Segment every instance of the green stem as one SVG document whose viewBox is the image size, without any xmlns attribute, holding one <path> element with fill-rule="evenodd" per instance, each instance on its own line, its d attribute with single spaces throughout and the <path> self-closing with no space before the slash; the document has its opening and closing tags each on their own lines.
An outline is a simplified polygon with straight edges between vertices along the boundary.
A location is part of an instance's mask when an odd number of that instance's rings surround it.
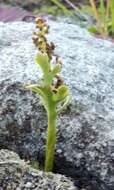
<svg viewBox="0 0 114 190">
<path fill-rule="evenodd" d="M 112 0 L 110 0 L 111 13 L 112 19 L 112 32 L 114 35 L 114 1 Z"/>
<path fill-rule="evenodd" d="M 47 172 L 52 171 L 53 167 L 54 157 L 55 146 L 56 140 L 56 119 L 57 115 L 55 106 L 51 105 L 51 106 L 48 111 L 48 122 L 47 137 L 46 150 L 46 154 L 45 167 L 45 171 Z"/>
<path fill-rule="evenodd" d="M 101 34 L 104 34 L 104 32 L 102 28 L 102 25 L 100 17 L 98 11 L 98 9 L 97 9 L 95 0 L 89 0 L 91 6 L 93 11 L 94 17 L 96 21 L 96 24 L 98 29 Z"/>
</svg>

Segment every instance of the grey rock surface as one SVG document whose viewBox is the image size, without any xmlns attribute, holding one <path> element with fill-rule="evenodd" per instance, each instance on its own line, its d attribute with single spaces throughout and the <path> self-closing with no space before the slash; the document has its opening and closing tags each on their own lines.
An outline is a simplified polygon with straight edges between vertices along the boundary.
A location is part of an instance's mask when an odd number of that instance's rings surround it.
<svg viewBox="0 0 114 190">
<path fill-rule="evenodd" d="M 18 6 L 16 5 L 24 7 L 31 9 L 29 8 L 37 6 L 38 7 L 42 5 L 42 3 L 45 4 L 46 2 L 46 0 L 28 0 L 30 1 L 26 0 L 22 1 L 23 0 L 4 0 L 6 1 L 2 0 L 0 2 L 1 3 L 3 3 L 7 5 L 8 4 L 16 6 L 14 5 Z"/>
<path fill-rule="evenodd" d="M 75 24 L 65 22 L 60 20 L 58 21 L 49 21 L 50 29 L 49 39 L 58 45 L 56 52 L 62 57 L 63 65 L 62 76 L 63 74 L 66 84 L 69 86 L 71 94 L 71 102 L 67 110 L 61 114 L 57 121 L 58 126 L 56 152 L 56 160 L 57 170 L 62 173 L 72 176 L 77 184 L 77 177 L 79 180 L 79 186 L 85 187 L 89 190 L 114 190 L 114 44 L 108 41 L 97 39 L 91 36 L 85 29 L 81 28 Z M 39 100 L 35 94 L 24 89 L 23 85 L 29 83 L 37 83 L 37 82 L 41 75 L 40 71 L 34 63 L 35 49 L 34 45 L 32 44 L 31 35 L 35 24 L 19 23 L 6 24 L 0 23 L 0 96 L 0 148 L 8 148 L 17 152 L 23 157 L 28 159 L 32 157 L 41 160 L 45 149 L 47 120 L 45 112 Z"/>
<path fill-rule="evenodd" d="M 4 149 L 0 150 L 0 190 L 32 190 L 30 189 L 39 190 L 77 190 L 76 186 L 75 188 L 72 182 L 68 179 L 62 175 L 58 174 L 52 174 L 51 172 L 47 173 L 31 168 L 27 163 L 20 159 L 18 155 L 15 153 Z"/>
</svg>

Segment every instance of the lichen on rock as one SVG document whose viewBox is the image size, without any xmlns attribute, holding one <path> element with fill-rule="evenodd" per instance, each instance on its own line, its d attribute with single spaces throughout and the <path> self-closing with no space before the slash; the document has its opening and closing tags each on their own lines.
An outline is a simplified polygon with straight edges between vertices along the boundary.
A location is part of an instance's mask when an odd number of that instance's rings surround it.
<svg viewBox="0 0 114 190">
<path fill-rule="evenodd" d="M 46 173 L 36 170 L 32 168 L 26 163 L 22 160 L 21 160 L 17 154 L 13 152 L 8 150 L 3 149 L 1 150 L 0 151 L 0 189 L 3 190 L 20 190 L 24 189 L 25 190 L 30 189 L 39 190 L 37 189 L 43 190 L 45 189 L 50 190 L 54 189 L 56 190 L 60 189 L 61 190 L 77 190 L 77 189 L 70 180 L 63 176 L 58 174 Z"/>
</svg>

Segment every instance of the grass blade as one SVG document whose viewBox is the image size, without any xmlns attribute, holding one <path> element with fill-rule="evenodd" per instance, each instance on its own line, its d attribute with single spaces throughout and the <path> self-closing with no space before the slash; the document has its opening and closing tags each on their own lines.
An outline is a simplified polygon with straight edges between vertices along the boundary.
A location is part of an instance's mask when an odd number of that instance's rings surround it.
<svg viewBox="0 0 114 190">
<path fill-rule="evenodd" d="M 111 15 L 112 19 L 111 17 L 112 23 L 112 31 L 114 34 L 114 0 L 110 0 L 110 5 Z"/>
<path fill-rule="evenodd" d="M 73 16 L 72 12 L 67 9 L 64 5 L 57 0 L 49 0 L 53 3 L 61 9 L 62 9 L 62 10 L 64 14 Z"/>
<path fill-rule="evenodd" d="M 100 8 L 99 6 L 100 10 L 100 14 L 103 20 L 104 18 L 105 20 L 106 14 L 106 10 L 104 2 L 104 0 L 100 0 Z"/>
<path fill-rule="evenodd" d="M 97 22 L 99 23 L 99 16 L 96 5 L 95 0 L 89 0 L 92 8 L 93 10 L 94 16 Z"/>
</svg>

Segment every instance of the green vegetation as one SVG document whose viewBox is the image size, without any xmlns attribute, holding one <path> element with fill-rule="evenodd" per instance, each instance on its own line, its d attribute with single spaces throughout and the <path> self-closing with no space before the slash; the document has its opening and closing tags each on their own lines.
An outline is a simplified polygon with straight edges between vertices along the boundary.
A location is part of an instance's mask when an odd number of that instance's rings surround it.
<svg viewBox="0 0 114 190">
<path fill-rule="evenodd" d="M 60 15 L 74 16 L 73 11 L 68 9 L 63 3 L 58 0 L 48 0 L 50 1 L 46 4 L 48 5 L 44 5 L 39 8 L 36 7 L 33 12 L 36 13 L 40 13 L 38 12 L 43 13 L 47 13 L 55 16 Z"/>
<path fill-rule="evenodd" d="M 77 16 L 83 20 L 88 20 L 87 16 L 82 13 L 85 13 L 93 17 L 94 21 L 95 21 L 93 25 L 88 28 L 89 31 L 93 33 L 99 34 L 103 37 L 107 37 L 109 36 L 114 37 L 114 0 L 110 0 L 104 1 L 106 0 L 99 0 L 96 4 L 96 0 L 88 0 L 88 4 L 84 5 L 82 3 L 82 6 L 80 8 L 74 5 L 70 0 L 66 0 L 63 2 L 67 3 L 65 4 L 63 3 L 59 0 L 51 0 L 49 1 L 56 5 L 55 6 L 56 8 L 58 7 L 59 13 L 61 12 L 62 13 L 65 15 L 69 16 L 73 16 L 73 18 L 77 18 L 74 16 Z M 66 7 L 66 4 L 67 4 L 70 9 Z M 54 15 L 54 11 L 53 9 L 53 13 Z M 52 7 L 51 8 L 52 10 Z"/>
<path fill-rule="evenodd" d="M 51 0 L 49 1 L 56 5 L 56 8 L 57 6 L 59 10 L 61 10 L 64 15 L 69 16 L 75 19 L 75 20 L 79 19 L 84 20 L 88 19 L 87 18 L 83 13 L 80 8 L 76 6 L 69 0 L 64 0 L 64 3 L 63 3 L 59 0 Z M 67 6 L 66 5 L 68 5 L 68 9 Z"/>
<path fill-rule="evenodd" d="M 55 16 L 64 16 L 64 15 L 63 11 L 59 8 L 57 7 L 59 6 L 53 5 L 51 6 L 47 5 L 43 5 L 45 6 L 41 6 L 40 8 L 35 7 L 32 12 L 35 14 L 38 14 L 40 13 L 43 14 L 41 13 L 45 14 L 43 13 Z"/>
<path fill-rule="evenodd" d="M 62 15 L 73 16 L 73 18 L 76 18 L 76 16 L 84 20 L 88 21 L 88 19 L 87 15 L 92 16 L 94 20 L 94 21 L 93 25 L 88 28 L 89 31 L 93 33 L 99 34 L 103 37 L 107 37 L 109 36 L 114 37 L 114 0 L 110 0 L 104 1 L 106 0 L 99 0 L 96 4 L 96 0 L 88 0 L 88 4 L 80 6 L 80 8 L 74 5 L 70 0 L 65 0 L 64 2 L 66 3 L 63 3 L 59 0 L 49 0 L 55 5 L 53 10 L 53 6 L 49 6 L 51 7 L 46 9 L 48 9 L 48 13 L 52 14 L 56 13 L 57 15 L 58 13 Z M 70 6 L 70 9 L 66 7 L 67 4 L 69 8 Z"/>
<path fill-rule="evenodd" d="M 68 9 L 65 5 L 58 0 L 49 0 L 56 5 L 60 10 L 61 8 L 61 10 L 64 14 L 65 15 L 70 16 L 74 16 L 72 11 Z"/>
<path fill-rule="evenodd" d="M 56 139 L 56 119 L 58 115 L 66 106 L 69 100 L 69 92 L 68 87 L 64 84 L 63 80 L 60 76 L 59 74 L 61 70 L 61 61 L 60 61 L 58 56 L 54 54 L 55 45 L 52 42 L 48 43 L 46 38 L 46 34 L 48 33 L 49 28 L 45 22 L 45 21 L 40 18 L 36 18 L 36 27 L 40 30 L 33 33 L 33 41 L 39 51 L 38 52 L 35 59 L 36 63 L 41 69 L 43 73 L 42 79 L 40 84 L 37 84 L 27 85 L 26 88 L 31 90 L 40 96 L 41 99 L 44 107 L 47 113 L 48 120 L 47 137 L 46 152 L 45 167 L 45 171 L 52 171 L 53 167 L 54 159 L 54 155 Z M 55 59 L 55 64 L 54 62 L 52 66 L 52 63 Z"/>
<path fill-rule="evenodd" d="M 91 26 L 89 29 L 89 31 L 95 33 L 99 34 L 103 37 L 107 37 L 109 36 L 114 37 L 114 0 L 108 0 L 105 2 L 104 0 L 100 0 L 98 5 L 96 5 L 96 1 L 94 0 L 89 0 L 90 4 L 90 6 L 86 6 L 85 8 L 88 12 L 89 13 L 92 15 L 95 20 L 95 25 Z"/>
<path fill-rule="evenodd" d="M 76 6 L 71 2 L 69 1 L 71 0 L 66 0 L 63 2 L 60 1 L 62 0 L 49 0 L 47 4 L 45 5 L 40 6 L 39 8 L 37 7 L 36 7 L 31 11 L 35 14 L 44 13 L 42 14 L 46 13 L 54 16 L 64 16 L 73 18 L 76 21 L 80 21 L 80 19 L 86 21 L 84 20 L 88 20 L 87 19 L 86 15 L 84 15 L 80 8 Z"/>
</svg>

